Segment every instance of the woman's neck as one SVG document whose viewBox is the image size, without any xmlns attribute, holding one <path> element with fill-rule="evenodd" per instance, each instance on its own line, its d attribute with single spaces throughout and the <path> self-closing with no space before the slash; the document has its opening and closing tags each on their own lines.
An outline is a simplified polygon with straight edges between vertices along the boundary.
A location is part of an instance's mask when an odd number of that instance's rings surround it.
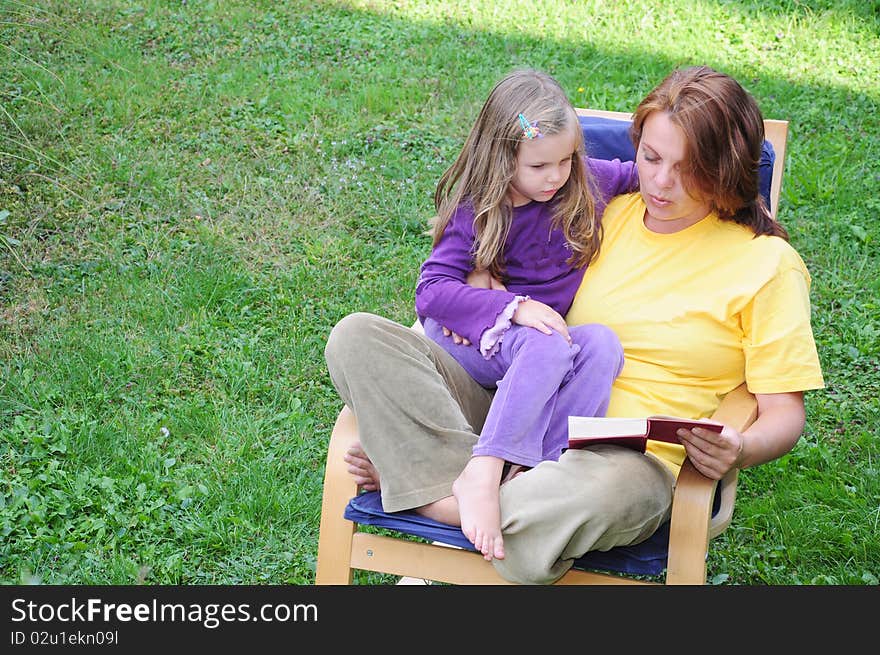
<svg viewBox="0 0 880 655">
<path fill-rule="evenodd" d="M 644 225 L 649 231 L 660 234 L 673 234 L 684 230 L 702 221 L 708 214 L 700 218 L 693 218 L 687 217 L 679 219 L 667 220 L 656 219 L 646 210 L 644 214 L 643 221 Z"/>
</svg>

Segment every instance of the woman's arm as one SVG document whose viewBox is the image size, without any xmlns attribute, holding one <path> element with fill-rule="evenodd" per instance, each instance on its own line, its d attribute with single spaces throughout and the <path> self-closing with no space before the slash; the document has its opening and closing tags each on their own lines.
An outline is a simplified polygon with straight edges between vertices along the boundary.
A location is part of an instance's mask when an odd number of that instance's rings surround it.
<svg viewBox="0 0 880 655">
<path fill-rule="evenodd" d="M 777 459 L 791 450 L 803 432 L 806 418 L 802 391 L 772 394 L 756 394 L 758 406 L 758 417 L 742 434 L 726 425 L 720 434 L 697 428 L 693 430 L 682 430 L 678 433 L 692 462 L 701 473 L 712 479 L 720 479 L 732 468 L 746 468 Z"/>
<path fill-rule="evenodd" d="M 756 394 L 758 406 L 758 418 L 743 434 L 745 441 L 743 451 L 736 464 L 738 468 L 745 468 L 774 460 L 789 452 L 794 446 L 802 434 L 805 424 L 805 412 L 803 392 L 792 392 L 773 394 Z"/>
</svg>

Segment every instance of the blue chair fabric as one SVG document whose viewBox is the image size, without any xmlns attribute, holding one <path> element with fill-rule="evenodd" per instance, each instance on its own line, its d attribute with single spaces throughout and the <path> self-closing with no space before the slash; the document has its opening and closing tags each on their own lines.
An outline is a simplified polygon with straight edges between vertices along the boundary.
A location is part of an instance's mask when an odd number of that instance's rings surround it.
<svg viewBox="0 0 880 655">
<path fill-rule="evenodd" d="M 360 494 L 349 501 L 344 513 L 345 518 L 356 523 L 387 529 L 470 550 L 476 550 L 458 527 L 438 522 L 411 511 L 389 513 L 383 512 L 380 492 L 373 491 Z M 665 522 L 648 540 L 636 545 L 616 547 L 608 551 L 590 551 L 577 560 L 573 566 L 582 569 L 609 571 L 632 575 L 659 575 L 666 569 L 669 534 L 669 523 Z M 717 511 L 720 504 L 720 494 L 716 494 L 713 513 Z"/>
</svg>

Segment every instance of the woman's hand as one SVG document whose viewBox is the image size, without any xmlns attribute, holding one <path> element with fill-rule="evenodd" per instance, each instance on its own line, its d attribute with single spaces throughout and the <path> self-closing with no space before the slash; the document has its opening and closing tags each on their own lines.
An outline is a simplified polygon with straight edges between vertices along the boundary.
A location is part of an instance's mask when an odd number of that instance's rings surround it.
<svg viewBox="0 0 880 655">
<path fill-rule="evenodd" d="M 678 430 L 677 434 L 685 448 L 688 457 L 699 472 L 711 479 L 717 480 L 722 478 L 729 471 L 734 468 L 742 468 L 742 453 L 745 439 L 741 433 L 729 426 L 725 425 L 720 433 L 701 428 L 685 429 Z"/>
<path fill-rule="evenodd" d="M 472 287 L 506 291 L 506 288 L 502 282 L 494 277 L 485 269 L 475 269 L 470 273 L 466 279 L 467 284 Z M 441 327 L 445 337 L 451 337 L 456 344 L 470 345 L 471 343 L 469 339 L 462 337 L 445 327 Z"/>
<path fill-rule="evenodd" d="M 491 275 L 487 269 L 475 269 L 470 273 L 466 279 L 467 284 L 472 287 L 506 291 L 506 287 L 503 282 Z"/>
<path fill-rule="evenodd" d="M 492 288 L 491 284 L 493 279 L 487 269 L 475 269 L 470 272 L 466 279 L 466 283 L 470 286 L 477 288 L 485 288 L 487 289 Z"/>
<path fill-rule="evenodd" d="M 462 344 L 466 346 L 471 344 L 470 340 L 455 333 L 445 327 L 442 327 L 443 334 L 447 337 L 452 337 L 455 344 Z"/>
<path fill-rule="evenodd" d="M 720 434 L 697 428 L 693 430 L 680 430 L 678 434 L 684 444 L 688 457 L 699 471 L 711 479 L 719 479 L 733 468 L 745 468 L 774 460 L 789 452 L 797 442 L 803 431 L 805 423 L 805 412 L 802 391 L 770 394 L 755 394 L 758 408 L 757 418 L 742 434 L 729 426 L 725 426 Z"/>
</svg>

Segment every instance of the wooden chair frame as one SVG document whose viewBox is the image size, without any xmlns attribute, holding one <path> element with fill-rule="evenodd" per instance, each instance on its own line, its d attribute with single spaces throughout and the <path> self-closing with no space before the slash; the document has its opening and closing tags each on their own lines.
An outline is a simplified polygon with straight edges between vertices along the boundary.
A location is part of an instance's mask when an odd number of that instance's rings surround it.
<svg viewBox="0 0 880 655">
<path fill-rule="evenodd" d="M 456 584 L 509 584 L 479 553 L 445 545 L 419 542 L 403 536 L 399 538 L 358 531 L 356 524 L 344 518 L 343 513 L 348 502 L 359 490 L 348 472 L 343 456 L 353 442 L 359 440 L 356 417 L 348 407 L 343 407 L 334 425 L 329 444 L 325 470 L 316 574 L 316 585 L 343 585 L 352 583 L 354 568 L 413 578 Z M 678 478 L 673 499 L 666 576 L 666 584 L 706 584 L 706 563 L 709 541 L 727 528 L 732 518 L 737 484 L 737 471 L 733 470 L 719 482 L 706 478 L 686 459 Z M 756 419 L 757 402 L 743 384 L 725 397 L 712 418 L 742 431 Z M 776 153 L 771 189 L 771 210 L 775 218 L 778 209 L 788 129 L 788 121 L 765 120 L 765 133 Z M 617 575 L 572 569 L 555 584 L 640 584 L 644 581 Z M 579 114 L 629 120 L 632 116 L 626 113 L 579 109 Z M 716 492 L 720 494 L 720 508 L 713 517 L 712 508 Z"/>
</svg>

